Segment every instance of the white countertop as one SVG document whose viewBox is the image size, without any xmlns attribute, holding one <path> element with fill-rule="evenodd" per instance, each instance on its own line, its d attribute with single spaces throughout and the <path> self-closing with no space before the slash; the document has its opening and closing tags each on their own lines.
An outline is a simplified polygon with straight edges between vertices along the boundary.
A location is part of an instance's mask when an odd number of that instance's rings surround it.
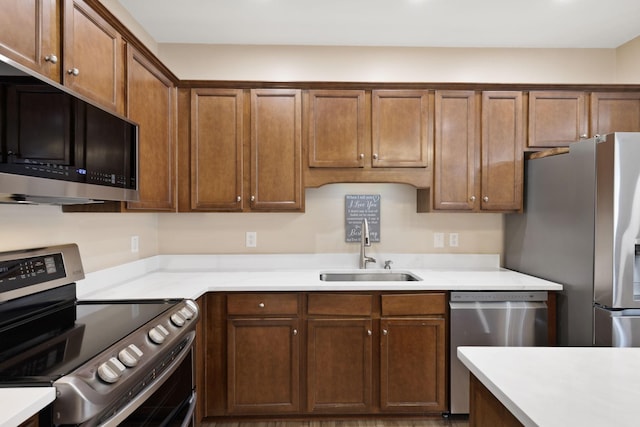
<svg viewBox="0 0 640 427">
<path fill-rule="evenodd" d="M 87 274 L 85 278 L 77 283 L 77 295 L 80 300 L 108 300 L 186 298 L 195 299 L 209 291 L 359 291 L 392 290 L 398 291 L 415 290 L 562 290 L 562 285 L 500 268 L 498 255 L 455 254 L 374 254 L 381 264 L 385 260 L 393 260 L 392 272 L 409 271 L 423 280 L 415 282 L 325 282 L 320 280 L 320 273 L 331 271 L 347 272 L 356 270 L 358 254 L 287 254 L 265 255 L 162 255 Z M 24 420 L 36 413 L 54 399 L 55 389 L 51 387 L 42 389 L 0 389 L 0 399 L 4 403 L 6 394 L 21 400 L 21 404 L 0 405 L 0 424 L 20 419 Z M 41 400 L 37 392 L 44 393 L 49 401 Z"/>
<path fill-rule="evenodd" d="M 49 404 L 55 400 L 55 388 L 51 387 L 31 387 L 29 388 L 0 388 L 0 427 L 13 427 L 17 426 L 38 412 Z"/>
<path fill-rule="evenodd" d="M 577 426 L 586 427 L 618 426 L 639 426 L 640 418 L 637 409 L 640 398 L 640 348 L 562 347 L 458 347 L 458 356 L 465 365 L 502 403 L 524 426 L 555 427 Z"/>
<path fill-rule="evenodd" d="M 342 272 L 363 271 L 347 267 L 354 262 L 354 254 L 328 254 L 324 255 L 252 255 L 221 256 L 212 255 L 160 256 L 90 274 L 77 285 L 78 299 L 121 299 L 196 298 L 209 291 L 301 291 L 450 290 L 544 290 L 561 291 L 562 285 L 500 268 L 497 264 L 497 255 L 454 255 L 443 257 L 424 255 L 403 255 L 393 254 L 384 259 L 394 259 L 393 270 L 377 270 L 381 272 L 409 271 L 422 279 L 421 281 L 399 282 L 370 281 L 362 282 L 326 282 L 320 280 L 320 272 Z"/>
</svg>

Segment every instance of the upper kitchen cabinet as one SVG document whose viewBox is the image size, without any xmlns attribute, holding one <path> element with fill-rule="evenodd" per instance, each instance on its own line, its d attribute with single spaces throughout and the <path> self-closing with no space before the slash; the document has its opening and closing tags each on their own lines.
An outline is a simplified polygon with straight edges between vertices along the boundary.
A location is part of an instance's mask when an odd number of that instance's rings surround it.
<svg viewBox="0 0 640 427">
<path fill-rule="evenodd" d="M 481 186 L 481 193 L 480 209 L 484 211 L 519 211 L 522 207 L 523 179 L 524 167 L 523 144 L 523 106 L 522 93 L 515 91 L 487 91 L 482 93 Z"/>
<path fill-rule="evenodd" d="M 521 92 L 507 91 L 486 91 L 481 93 L 481 102 L 477 101 L 479 94 L 473 91 L 437 91 L 435 103 L 435 130 L 433 208 L 437 210 L 447 210 L 477 212 L 482 211 L 518 211 L 522 205 L 523 146 L 523 98 Z M 421 190 L 418 194 L 418 210 L 427 210 L 429 193 Z"/>
<path fill-rule="evenodd" d="M 566 91 L 530 91 L 529 96 L 529 107 L 528 148 L 537 148 L 567 146 L 574 142 L 587 137 L 588 131 L 588 120 L 587 97 L 586 92 Z"/>
<path fill-rule="evenodd" d="M 140 201 L 127 203 L 126 209 L 136 211 L 176 211 L 176 92 L 175 85 L 162 71 L 140 52 L 128 45 L 127 76 L 127 116 L 140 125 L 138 153 L 139 163 L 138 177 Z"/>
<path fill-rule="evenodd" d="M 590 136 L 601 135 L 613 132 L 640 132 L 640 92 L 613 93 L 606 92 L 593 92 L 591 95 L 591 128 Z"/>
<path fill-rule="evenodd" d="M 124 113 L 124 80 L 125 76 L 123 39 L 118 31 L 82 0 L 64 0 L 63 17 L 63 50 L 64 54 L 62 78 L 64 85 L 85 96 L 105 107 L 119 113 Z"/>
<path fill-rule="evenodd" d="M 201 88 L 191 90 L 191 106 L 190 175 L 191 179 L 190 198 L 190 210 L 219 211 L 242 211 L 244 196 L 243 185 L 243 142 L 244 110 L 243 89 L 215 89 Z"/>
<path fill-rule="evenodd" d="M 307 133 L 308 163 L 310 167 L 349 168 L 361 168 L 365 166 L 365 147 L 369 134 L 365 132 L 367 117 L 365 102 L 365 90 L 310 90 L 308 94 L 308 123 L 306 127 Z"/>
<path fill-rule="evenodd" d="M 179 211 L 208 211 L 229 212 L 272 211 L 297 212 L 304 211 L 304 203 L 302 177 L 301 98 L 301 90 L 292 89 L 255 89 L 193 88 L 181 91 L 189 100 L 180 98 L 180 109 L 191 113 L 180 116 L 185 130 L 180 131 L 180 157 L 189 157 L 189 161 L 180 160 L 180 181 L 189 181 L 188 185 L 180 184 Z"/>
<path fill-rule="evenodd" d="M 252 89 L 250 93 L 251 100 L 250 135 L 250 210 L 269 211 L 304 211 L 302 176 L 301 91 L 297 89 Z"/>
<path fill-rule="evenodd" d="M 429 187 L 431 179 L 431 141 L 430 96 L 427 90 L 349 90 L 330 89 L 326 90 L 309 90 L 304 93 L 304 135 L 307 154 L 305 161 L 305 186 L 316 187 L 329 183 L 342 182 L 395 182 L 412 184 L 417 187 Z"/>
<path fill-rule="evenodd" d="M 56 0 L 2 0 L 3 11 L 0 15 L 0 54 L 57 82 L 60 82 L 60 63 L 61 63 L 58 8 Z"/>
<path fill-rule="evenodd" d="M 478 179 L 480 154 L 478 126 L 479 118 L 479 101 L 475 91 L 436 91 L 435 98 L 435 132 L 434 165 L 433 208 L 439 210 L 453 210 L 472 211 L 477 205 L 477 196 L 480 191 L 480 183 Z M 418 196 L 429 197 L 429 192 L 420 192 Z"/>
<path fill-rule="evenodd" d="M 372 95 L 372 148 L 371 161 L 373 167 L 414 167 L 425 168 L 429 166 L 431 123 L 429 119 L 429 100 L 427 91 L 409 90 L 373 90 Z"/>
</svg>

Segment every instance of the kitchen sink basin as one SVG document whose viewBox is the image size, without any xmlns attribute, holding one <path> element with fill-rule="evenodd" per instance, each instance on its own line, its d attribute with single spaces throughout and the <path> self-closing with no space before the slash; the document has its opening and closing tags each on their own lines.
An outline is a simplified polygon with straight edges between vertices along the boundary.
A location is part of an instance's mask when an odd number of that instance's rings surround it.
<svg viewBox="0 0 640 427">
<path fill-rule="evenodd" d="M 338 281 L 348 282 L 353 281 L 421 281 L 421 278 L 409 272 L 385 272 L 387 271 L 375 272 L 370 271 L 368 272 L 362 271 L 364 272 L 326 272 L 320 273 L 320 280 L 333 282 Z"/>
</svg>

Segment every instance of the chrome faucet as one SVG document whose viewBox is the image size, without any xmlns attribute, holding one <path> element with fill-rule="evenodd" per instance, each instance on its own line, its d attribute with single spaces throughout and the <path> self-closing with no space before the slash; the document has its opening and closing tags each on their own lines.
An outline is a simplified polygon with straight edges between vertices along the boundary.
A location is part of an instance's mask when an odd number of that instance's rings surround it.
<svg viewBox="0 0 640 427">
<path fill-rule="evenodd" d="M 366 269 L 367 263 L 374 263 L 376 262 L 375 258 L 370 257 L 366 256 L 365 247 L 370 247 L 371 245 L 369 231 L 368 223 L 366 218 L 363 218 L 361 233 L 360 256 L 360 269 Z"/>
</svg>

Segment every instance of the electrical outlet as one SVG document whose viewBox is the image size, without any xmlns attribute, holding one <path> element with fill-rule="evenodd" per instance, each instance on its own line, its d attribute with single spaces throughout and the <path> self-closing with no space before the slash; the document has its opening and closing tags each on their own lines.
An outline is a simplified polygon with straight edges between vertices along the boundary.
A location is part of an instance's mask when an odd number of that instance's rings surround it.
<svg viewBox="0 0 640 427">
<path fill-rule="evenodd" d="M 135 235 L 133 236 L 131 236 L 131 243 L 130 241 L 131 247 L 131 252 L 134 253 L 135 253 L 139 252 L 139 236 Z"/>
<path fill-rule="evenodd" d="M 257 247 L 257 232 L 246 232 L 245 241 L 246 248 L 247 247 Z"/>
<path fill-rule="evenodd" d="M 450 233 L 449 236 L 449 246 L 452 247 L 458 247 L 459 241 L 459 234 L 457 233 Z"/>
<path fill-rule="evenodd" d="M 443 248 L 444 246 L 444 233 L 436 232 L 438 233 L 434 233 L 434 248 Z"/>
</svg>

